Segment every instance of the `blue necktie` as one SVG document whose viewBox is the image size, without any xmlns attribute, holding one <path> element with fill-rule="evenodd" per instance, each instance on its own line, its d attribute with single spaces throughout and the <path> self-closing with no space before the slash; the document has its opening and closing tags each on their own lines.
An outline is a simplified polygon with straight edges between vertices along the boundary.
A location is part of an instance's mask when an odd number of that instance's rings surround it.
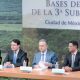
<svg viewBox="0 0 80 80">
<path fill-rule="evenodd" d="M 17 57 L 15 52 L 13 58 L 13 63 L 16 64 L 16 61 Z"/>
<path fill-rule="evenodd" d="M 44 54 L 40 55 L 42 56 L 42 61 L 44 61 Z"/>
</svg>

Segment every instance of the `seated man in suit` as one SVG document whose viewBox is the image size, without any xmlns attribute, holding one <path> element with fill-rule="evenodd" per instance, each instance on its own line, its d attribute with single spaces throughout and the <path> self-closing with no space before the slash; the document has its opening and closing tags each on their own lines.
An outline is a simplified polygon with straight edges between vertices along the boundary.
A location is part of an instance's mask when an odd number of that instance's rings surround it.
<svg viewBox="0 0 80 80">
<path fill-rule="evenodd" d="M 69 54 L 66 55 L 64 59 L 64 67 L 62 68 L 66 69 L 64 70 L 68 72 L 69 71 L 76 71 L 80 70 L 80 52 L 78 52 L 78 42 L 76 41 L 70 41 L 69 44 L 68 49 L 69 47 Z"/>
<path fill-rule="evenodd" d="M 8 53 L 3 62 L 4 64 L 4 66 L 9 67 L 13 65 L 13 66 L 18 67 L 23 65 L 23 62 L 24 60 L 28 62 L 27 59 L 28 61 L 27 54 L 27 53 L 23 51 L 20 47 L 20 41 L 17 39 L 13 39 L 11 43 L 11 49 Z M 27 64 L 28 64 L 28 63 L 27 62 Z"/>
<path fill-rule="evenodd" d="M 32 64 L 33 68 L 40 68 L 41 67 L 40 64 L 42 64 L 49 68 L 53 68 L 55 63 L 58 61 L 57 55 L 52 51 L 50 51 L 48 50 L 48 46 L 46 40 L 45 39 L 41 39 L 39 42 L 39 52 L 36 53 L 34 57 L 33 62 Z"/>
</svg>

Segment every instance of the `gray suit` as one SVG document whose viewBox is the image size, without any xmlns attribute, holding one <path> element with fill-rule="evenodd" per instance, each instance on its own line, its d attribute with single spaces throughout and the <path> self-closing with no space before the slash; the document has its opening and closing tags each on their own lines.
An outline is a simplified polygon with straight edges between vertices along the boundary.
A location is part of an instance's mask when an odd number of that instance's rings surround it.
<svg viewBox="0 0 80 80">
<path fill-rule="evenodd" d="M 58 61 L 58 58 L 56 54 L 52 51 L 47 51 L 46 56 L 46 60 L 45 61 L 53 64 L 52 68 L 54 68 L 54 64 Z M 37 52 L 34 56 L 34 57 L 32 64 L 33 68 L 35 64 L 36 65 L 37 65 L 41 59 L 41 52 Z"/>
</svg>

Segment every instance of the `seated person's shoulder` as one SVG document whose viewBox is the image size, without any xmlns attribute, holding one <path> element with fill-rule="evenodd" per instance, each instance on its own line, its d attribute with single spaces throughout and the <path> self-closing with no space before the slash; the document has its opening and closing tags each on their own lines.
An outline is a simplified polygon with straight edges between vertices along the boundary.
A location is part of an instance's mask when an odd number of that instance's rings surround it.
<svg viewBox="0 0 80 80">
<path fill-rule="evenodd" d="M 24 54 L 26 53 L 26 54 L 28 53 L 23 50 L 21 49 L 18 51 Z"/>
<path fill-rule="evenodd" d="M 66 58 L 69 58 L 71 55 L 71 53 L 68 53 L 64 54 L 65 59 Z"/>
<path fill-rule="evenodd" d="M 12 53 L 13 51 L 12 50 L 8 50 L 7 53 L 8 55 Z"/>
<path fill-rule="evenodd" d="M 51 54 L 55 54 L 55 52 L 53 51 L 48 50 L 47 52 Z"/>
<path fill-rule="evenodd" d="M 80 52 L 78 52 L 78 56 L 80 57 Z"/>
<path fill-rule="evenodd" d="M 53 56 L 56 55 L 58 55 L 53 51 L 48 51 L 49 54 Z"/>
</svg>

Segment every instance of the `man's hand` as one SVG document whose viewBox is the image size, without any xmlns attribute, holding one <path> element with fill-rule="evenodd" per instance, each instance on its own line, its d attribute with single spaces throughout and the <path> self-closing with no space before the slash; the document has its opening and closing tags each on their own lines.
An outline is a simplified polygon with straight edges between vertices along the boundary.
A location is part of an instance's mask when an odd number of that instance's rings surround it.
<svg viewBox="0 0 80 80">
<path fill-rule="evenodd" d="M 48 62 L 44 62 L 44 65 L 48 67 L 52 67 L 52 64 Z"/>
<path fill-rule="evenodd" d="M 46 62 L 40 61 L 39 64 L 40 66 L 40 64 L 45 66 L 48 67 L 52 67 L 52 64 L 48 62 Z"/>
<path fill-rule="evenodd" d="M 6 62 L 5 64 L 4 62 L 4 67 L 7 68 L 7 67 L 14 68 L 14 64 L 11 64 L 11 62 Z"/>
<path fill-rule="evenodd" d="M 38 65 L 34 65 L 34 68 L 40 68 L 40 66 Z"/>
<path fill-rule="evenodd" d="M 71 72 L 72 70 L 72 68 L 67 66 L 63 67 L 63 70 L 64 68 L 66 72 Z"/>
<path fill-rule="evenodd" d="M 46 67 L 49 68 L 47 67 L 52 67 L 52 64 L 47 62 L 40 61 L 37 65 L 34 66 L 34 68 L 37 68 Z"/>
<path fill-rule="evenodd" d="M 11 62 L 8 62 L 4 63 L 4 66 L 8 66 L 11 65 Z"/>
</svg>

